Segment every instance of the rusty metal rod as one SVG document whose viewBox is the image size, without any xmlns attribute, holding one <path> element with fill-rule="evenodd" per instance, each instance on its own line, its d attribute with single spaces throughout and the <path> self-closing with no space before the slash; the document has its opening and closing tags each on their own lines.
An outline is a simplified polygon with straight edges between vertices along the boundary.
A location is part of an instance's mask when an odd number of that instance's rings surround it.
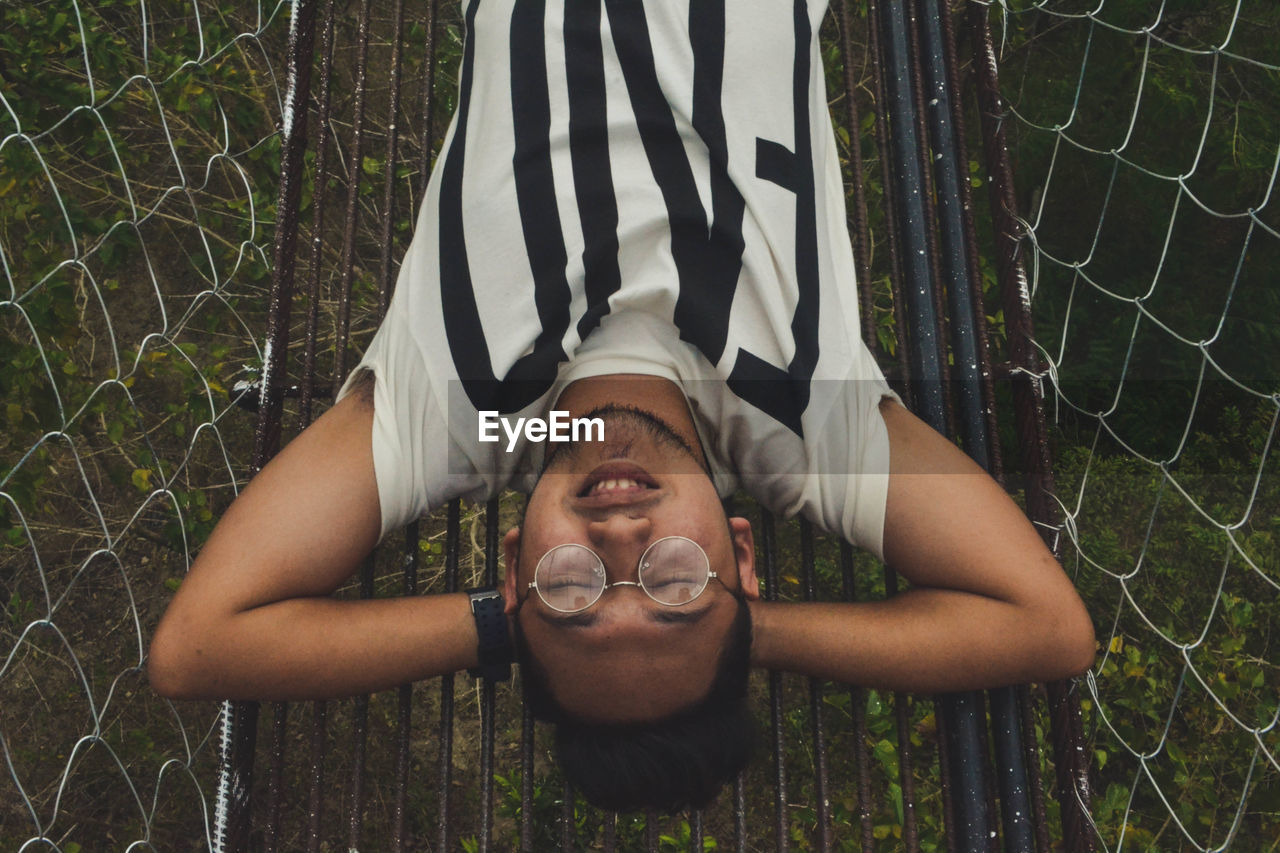
<svg viewBox="0 0 1280 853">
<path fill-rule="evenodd" d="M 309 755 L 310 769 L 310 784 L 308 796 L 307 853 L 321 853 L 321 830 L 324 811 L 323 807 L 326 790 L 324 786 L 324 761 L 326 753 L 328 707 L 326 702 L 320 701 L 312 704 L 312 720 Z"/>
<path fill-rule="evenodd" d="M 861 688 L 851 687 L 849 691 L 850 708 L 854 732 L 854 744 L 853 755 L 857 788 L 857 811 L 861 835 L 861 845 L 864 853 L 872 853 L 875 849 L 873 810 L 870 777 L 870 757 L 867 746 L 868 738 L 866 711 L 866 694 Z M 852 547 L 847 541 L 840 541 L 840 562 L 842 582 L 842 601 L 853 602 L 857 600 Z"/>
<path fill-rule="evenodd" d="M 282 401 L 270 391 L 273 381 L 285 374 L 295 273 L 297 228 L 307 136 L 306 105 L 309 99 L 315 28 L 316 4 L 313 0 L 295 0 L 292 8 L 287 53 L 285 110 L 281 123 L 282 138 L 281 178 L 277 199 L 277 228 L 274 236 L 272 285 L 269 303 L 260 395 L 249 474 L 254 477 L 276 452 L 279 447 Z M 253 756 L 255 748 L 258 710 L 257 702 L 224 703 L 217 805 L 225 820 L 214 826 L 214 849 L 231 853 L 247 850 L 251 831 Z"/>
<path fill-rule="evenodd" d="M 429 0 L 427 5 L 426 38 L 422 87 L 423 95 L 422 99 L 423 121 L 422 146 L 418 195 L 420 199 L 424 199 L 430 175 L 435 134 L 434 110 L 435 56 L 437 33 L 436 25 L 439 0 Z"/>
<path fill-rule="evenodd" d="M 412 684 L 404 684 L 398 690 L 397 705 L 396 754 L 396 770 L 393 809 L 392 849 L 399 853 L 412 843 L 406 839 L 406 812 L 410 762 L 410 742 L 412 722 Z M 420 556 L 419 539 L 420 530 L 418 521 L 413 521 L 405 529 L 405 555 L 401 593 L 407 597 L 416 596 L 418 592 L 418 573 Z"/>
<path fill-rule="evenodd" d="M 395 190 L 398 161 L 398 126 L 400 106 L 403 44 L 404 0 L 396 0 L 393 13 L 394 25 L 390 79 L 390 90 L 386 134 L 387 140 L 384 167 L 384 189 L 379 247 L 380 255 L 379 318 L 385 317 L 396 284 L 393 273 L 393 231 L 395 208 Z"/>
<path fill-rule="evenodd" d="M 857 103 L 852 40 L 852 26 L 848 0 L 842 0 L 832 7 L 837 21 L 840 37 L 845 103 L 845 128 L 849 139 L 850 181 L 854 197 L 853 210 L 849 217 L 849 230 L 853 237 L 853 247 L 861 314 L 862 338 L 873 353 L 879 353 L 879 342 L 875 323 L 873 294 L 870 265 L 871 247 L 865 189 L 863 185 L 863 162 L 861 150 L 861 130 Z"/>
<path fill-rule="evenodd" d="M 370 0 L 362 0 L 358 19 L 355 94 L 352 135 L 347 167 L 348 193 L 344 221 L 343 245 L 340 266 L 340 278 L 336 335 L 337 339 L 333 380 L 333 392 L 335 396 L 345 380 L 347 371 L 347 355 L 345 343 L 349 335 L 350 323 L 350 297 L 354 277 L 355 245 L 361 181 L 363 173 L 363 132 L 366 98 Z"/>
<path fill-rule="evenodd" d="M 1031 792 L 1031 806 L 1033 810 L 1033 823 L 1035 830 L 1036 853 L 1049 853 L 1050 847 L 1049 831 L 1045 805 L 1042 777 L 1039 771 L 1040 763 L 1040 753 L 1039 742 L 1035 735 L 1031 692 L 1028 685 L 1021 685 L 1017 688 L 1019 708 L 1023 732 L 1024 762 L 1030 770 Z"/>
<path fill-rule="evenodd" d="M 830 820 L 830 799 L 828 789 L 827 749 L 825 728 L 822 714 L 823 698 L 823 681 L 810 677 L 808 686 L 810 726 L 813 740 L 814 770 L 815 777 L 814 792 L 816 825 L 815 829 L 817 849 L 825 852 L 831 850 L 832 838 Z M 799 522 L 800 534 L 803 595 L 805 601 L 812 602 L 818 600 L 812 524 L 802 517 Z"/>
<path fill-rule="evenodd" d="M 745 785 L 742 772 L 735 780 L 733 788 L 734 849 L 736 853 L 746 853 L 746 808 Z"/>
<path fill-rule="evenodd" d="M 316 378 L 316 365 L 323 241 L 327 189 L 334 32 L 334 0 L 325 0 L 319 52 L 321 64 L 317 102 L 317 125 L 313 187 L 310 266 L 307 281 L 307 307 L 302 375 L 300 385 L 299 428 L 304 429 L 312 423 Z M 309 756 L 310 774 L 306 844 L 307 853 L 319 853 L 324 809 L 324 762 L 327 744 L 327 703 L 320 701 L 312 704 L 312 713 Z"/>
<path fill-rule="evenodd" d="M 915 780 L 913 764 L 913 750 L 910 738 L 910 728 L 911 702 L 908 694 L 896 691 L 892 694 L 898 743 L 899 769 L 899 783 L 902 790 L 904 811 L 903 842 L 908 853 L 919 853 L 919 832 L 916 811 Z M 890 566 L 884 566 L 886 597 L 892 597 L 898 593 L 897 573 Z M 948 780 L 945 762 L 940 760 L 942 775 L 944 815 L 948 827 L 954 822 L 947 815 L 951 800 L 946 796 Z M 944 738 L 939 737 L 940 747 Z M 941 724 L 937 728 L 941 736 Z"/>
<path fill-rule="evenodd" d="M 1058 545 L 1049 534 L 1058 524 L 1039 361 L 1032 337 L 1029 287 L 1022 250 L 1023 229 L 1019 219 L 1004 126 L 1006 116 L 999 88 L 998 65 L 986 7 L 971 3 L 968 20 L 986 166 L 989 178 L 989 200 L 996 239 L 996 262 L 1004 303 L 1010 361 L 1014 368 L 1013 387 L 1016 429 L 1019 434 L 1027 513 L 1052 549 Z M 1091 801 L 1089 762 L 1081 725 L 1079 699 L 1069 681 L 1046 685 L 1048 698 L 1065 849 L 1090 853 L 1096 848 L 1088 811 Z"/>
<path fill-rule="evenodd" d="M 520 825 L 520 850 L 524 853 L 533 853 L 534 847 L 533 805 L 534 787 L 533 781 L 534 765 L 534 756 L 533 752 L 535 731 L 534 721 L 530 708 L 522 704 L 521 725 L 521 802 Z"/>
<path fill-rule="evenodd" d="M 560 826 L 561 853 L 574 853 L 574 831 L 575 827 L 574 816 L 574 802 L 575 796 L 571 785 L 566 779 L 564 783 L 561 803 Z"/>
<path fill-rule="evenodd" d="M 782 702 L 782 672 L 770 671 L 769 677 L 770 715 L 774 766 L 775 818 L 774 847 L 782 853 L 790 848 L 787 792 L 787 777 L 784 756 L 785 741 Z M 765 600 L 778 601 L 779 584 L 774 521 L 772 514 L 761 508 L 761 544 L 764 554 Z"/>
<path fill-rule="evenodd" d="M 454 674 L 446 674 L 440 680 L 440 705 L 439 746 L 437 760 L 436 787 L 438 799 L 436 850 L 449 850 L 451 811 L 449 801 L 452 778 L 453 729 L 454 717 Z M 446 517 L 445 574 L 445 593 L 458 592 L 459 584 L 458 574 L 460 539 L 460 501 L 456 499 L 449 502 Z"/>
<path fill-rule="evenodd" d="M 359 850 L 362 841 L 364 810 L 364 774 L 368 743 L 369 695 L 355 697 L 352 728 L 353 734 L 353 745 L 350 778 L 350 790 L 348 820 L 348 850 Z M 361 599 L 372 599 L 374 592 L 374 557 L 371 553 L 362 563 L 359 572 L 359 595 Z"/>
<path fill-rule="evenodd" d="M 495 720 L 495 683 L 488 678 L 480 681 L 481 704 L 480 775 L 481 828 L 478 841 L 480 853 L 487 853 L 492 844 L 494 790 L 493 788 Z M 485 529 L 484 586 L 495 586 L 497 582 L 497 557 L 499 550 L 499 535 L 498 522 L 499 506 L 497 496 L 487 500 L 485 511 Z"/>
<path fill-rule="evenodd" d="M 267 853 L 274 853 L 278 848 L 281 821 L 283 777 L 287 739 L 288 703 L 276 702 L 272 704 L 273 717 L 270 744 L 270 762 L 268 775 L 266 819 L 264 829 L 263 850 Z"/>
<path fill-rule="evenodd" d="M 304 430 L 313 419 L 312 404 L 315 391 L 315 366 L 317 351 L 321 273 L 325 213 L 328 191 L 329 122 L 330 118 L 334 33 L 334 0 L 326 0 L 324 12 L 319 53 L 321 60 L 317 112 L 317 126 L 313 188 L 310 266 L 307 279 L 307 307 L 302 378 L 300 383 L 299 428 Z"/>
</svg>

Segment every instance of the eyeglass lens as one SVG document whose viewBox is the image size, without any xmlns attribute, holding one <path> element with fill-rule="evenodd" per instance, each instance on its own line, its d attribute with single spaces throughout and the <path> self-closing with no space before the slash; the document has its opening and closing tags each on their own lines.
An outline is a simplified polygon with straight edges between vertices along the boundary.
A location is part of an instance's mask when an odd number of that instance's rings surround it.
<svg viewBox="0 0 1280 853">
<path fill-rule="evenodd" d="M 691 540 L 680 537 L 668 537 L 653 543 L 643 554 L 638 574 L 643 589 L 654 599 L 665 605 L 680 605 L 691 601 L 701 593 L 709 581 L 709 562 L 701 548 Z M 590 606 L 600 597 L 606 585 L 605 570 L 599 557 L 584 545 L 566 544 L 549 550 L 538 563 L 534 578 L 538 592 L 548 606 L 562 612 L 576 612 Z"/>
<path fill-rule="evenodd" d="M 574 612 L 588 607 L 602 594 L 605 583 L 604 567 L 596 554 L 583 546 L 574 544 L 565 544 L 548 551 L 539 562 L 535 574 L 537 591 L 547 605 L 556 610 L 566 612 Z"/>
<path fill-rule="evenodd" d="M 687 603 L 699 595 L 708 583 L 709 575 L 708 559 L 702 549 L 690 540 L 671 536 L 656 542 L 643 554 L 639 571 L 639 577 L 644 589 L 656 600 L 669 606 Z"/>
</svg>

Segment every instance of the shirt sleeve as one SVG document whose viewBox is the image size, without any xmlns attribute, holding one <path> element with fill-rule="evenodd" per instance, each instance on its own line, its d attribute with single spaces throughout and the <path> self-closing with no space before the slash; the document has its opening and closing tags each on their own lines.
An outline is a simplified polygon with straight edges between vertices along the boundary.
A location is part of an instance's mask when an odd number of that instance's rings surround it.
<svg viewBox="0 0 1280 853">
<path fill-rule="evenodd" d="M 843 384 L 848 386 L 808 444 L 809 476 L 806 483 L 803 512 L 814 522 L 883 560 L 883 537 L 889 478 L 890 445 L 886 426 L 879 406 L 884 399 L 900 400 L 877 371 L 875 376 L 850 377 Z"/>
<path fill-rule="evenodd" d="M 374 373 L 374 414 L 371 439 L 381 519 L 381 538 L 450 500 L 475 490 L 479 477 L 459 461 L 464 459 L 451 436 L 440 386 L 449 384 L 432 376 L 412 335 L 399 312 L 390 311 L 358 365 L 348 377 L 338 395 L 339 401 L 350 393 L 363 372 Z"/>
</svg>

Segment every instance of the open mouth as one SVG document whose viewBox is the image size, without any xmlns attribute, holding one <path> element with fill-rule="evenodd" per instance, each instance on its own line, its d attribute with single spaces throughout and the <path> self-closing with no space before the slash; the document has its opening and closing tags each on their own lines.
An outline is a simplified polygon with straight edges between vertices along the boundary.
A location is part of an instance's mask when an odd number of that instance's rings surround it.
<svg viewBox="0 0 1280 853">
<path fill-rule="evenodd" d="M 576 496 L 583 498 L 617 496 L 638 494 L 658 488 L 656 481 L 644 470 L 633 464 L 612 462 L 599 466 L 588 475 Z"/>
</svg>

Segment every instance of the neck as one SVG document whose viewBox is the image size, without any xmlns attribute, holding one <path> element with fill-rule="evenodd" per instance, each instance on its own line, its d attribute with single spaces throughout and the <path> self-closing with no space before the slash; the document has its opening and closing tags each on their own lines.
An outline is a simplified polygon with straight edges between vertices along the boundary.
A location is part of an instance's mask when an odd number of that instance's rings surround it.
<svg viewBox="0 0 1280 853">
<path fill-rule="evenodd" d="M 638 374 L 610 374 L 573 381 L 563 392 L 554 407 L 568 412 L 571 417 L 583 416 L 596 409 L 609 405 L 631 406 L 640 409 L 664 421 L 680 434 L 695 451 L 699 461 L 705 468 L 707 464 L 685 395 L 678 386 L 665 378 Z"/>
</svg>

